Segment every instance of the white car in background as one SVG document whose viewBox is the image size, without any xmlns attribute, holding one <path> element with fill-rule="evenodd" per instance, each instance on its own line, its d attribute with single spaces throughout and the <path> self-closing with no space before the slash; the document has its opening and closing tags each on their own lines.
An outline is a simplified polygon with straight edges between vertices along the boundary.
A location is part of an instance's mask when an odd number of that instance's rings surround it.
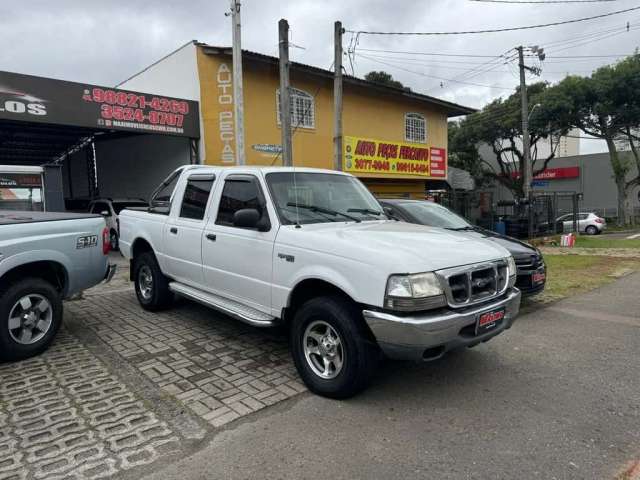
<svg viewBox="0 0 640 480">
<path fill-rule="evenodd" d="M 601 233 L 606 227 L 606 223 L 605 219 L 600 217 L 594 213 L 578 213 L 577 223 L 579 232 L 585 233 L 591 235 L 596 235 Z M 556 219 L 556 223 L 559 227 L 562 222 L 562 232 L 569 232 L 573 230 L 573 214 L 566 214 Z"/>
<path fill-rule="evenodd" d="M 119 219 L 120 212 L 126 208 L 144 208 L 148 207 L 148 203 L 144 199 L 136 198 L 98 198 L 89 203 L 88 212 L 101 215 L 105 218 L 107 228 L 109 229 L 109 238 L 112 250 L 118 250 L 120 232 Z"/>
</svg>

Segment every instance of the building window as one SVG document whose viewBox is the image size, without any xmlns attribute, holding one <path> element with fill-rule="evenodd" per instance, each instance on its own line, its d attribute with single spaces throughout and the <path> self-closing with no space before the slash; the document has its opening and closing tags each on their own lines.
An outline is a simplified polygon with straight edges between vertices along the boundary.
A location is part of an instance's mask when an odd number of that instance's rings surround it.
<svg viewBox="0 0 640 480">
<path fill-rule="evenodd" d="M 315 128 L 315 104 L 313 96 L 303 91 L 292 88 L 290 88 L 291 92 L 290 97 L 291 118 L 292 128 Z M 278 89 L 276 93 L 277 121 L 278 125 L 281 125 L 280 96 L 280 90 Z"/>
<path fill-rule="evenodd" d="M 420 143 L 426 143 L 426 121 L 424 115 L 417 113 L 407 113 L 405 116 L 405 140 L 409 142 Z"/>
</svg>

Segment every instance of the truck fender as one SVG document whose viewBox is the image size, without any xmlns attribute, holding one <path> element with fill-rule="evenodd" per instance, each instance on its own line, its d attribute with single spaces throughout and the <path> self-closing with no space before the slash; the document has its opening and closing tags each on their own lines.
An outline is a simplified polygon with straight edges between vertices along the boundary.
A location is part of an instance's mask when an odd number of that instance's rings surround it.
<svg viewBox="0 0 640 480">
<path fill-rule="evenodd" d="M 54 262 L 60 264 L 64 269 L 66 276 L 66 281 L 65 296 L 67 291 L 73 291 L 74 286 L 71 285 L 72 277 L 69 273 L 73 270 L 72 263 L 67 255 L 59 251 L 51 250 L 31 250 L 26 252 L 18 253 L 0 261 L 0 280 L 8 272 L 17 267 L 28 264 L 42 261 L 47 262 Z"/>
</svg>

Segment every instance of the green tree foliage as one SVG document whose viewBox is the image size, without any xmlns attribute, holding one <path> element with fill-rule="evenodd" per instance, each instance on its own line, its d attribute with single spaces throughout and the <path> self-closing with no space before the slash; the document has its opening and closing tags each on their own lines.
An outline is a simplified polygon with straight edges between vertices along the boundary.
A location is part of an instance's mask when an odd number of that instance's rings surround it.
<svg viewBox="0 0 640 480">
<path fill-rule="evenodd" d="M 640 183 L 640 160 L 637 147 L 637 130 L 640 123 L 640 55 L 635 54 L 616 64 L 599 68 L 589 77 L 568 76 L 552 89 L 548 98 L 548 108 L 554 111 L 565 122 L 589 135 L 602 139 L 606 142 L 618 195 L 619 224 L 628 223 L 629 217 L 627 198 L 630 188 Z M 631 143 L 631 150 L 635 163 L 630 160 L 630 156 L 618 151 L 615 140 L 625 138 Z M 631 180 L 626 180 L 632 174 Z"/>
<path fill-rule="evenodd" d="M 454 162 L 459 162 L 477 178 L 481 176 L 492 178 L 507 187 L 517 197 L 523 197 L 523 162 L 521 100 L 520 92 L 518 88 L 514 93 L 505 99 L 500 98 L 488 104 L 481 111 L 468 116 L 454 128 L 452 140 L 449 150 Z M 550 88 L 547 83 L 536 83 L 527 87 L 527 93 L 531 110 L 529 126 L 532 164 L 534 176 L 544 170 L 555 156 L 560 135 L 567 134 L 568 126 L 557 118 L 546 106 L 546 97 Z M 477 147 L 482 144 L 488 145 L 492 152 L 495 161 L 488 161 L 480 157 Z M 550 153 L 546 154 L 539 153 L 537 146 L 542 139 L 549 139 L 552 147 Z"/>
<path fill-rule="evenodd" d="M 389 86 L 410 91 L 411 89 L 405 86 L 399 81 L 393 79 L 392 75 L 386 72 L 382 71 L 371 71 L 364 76 L 365 80 L 372 82 Z"/>
</svg>

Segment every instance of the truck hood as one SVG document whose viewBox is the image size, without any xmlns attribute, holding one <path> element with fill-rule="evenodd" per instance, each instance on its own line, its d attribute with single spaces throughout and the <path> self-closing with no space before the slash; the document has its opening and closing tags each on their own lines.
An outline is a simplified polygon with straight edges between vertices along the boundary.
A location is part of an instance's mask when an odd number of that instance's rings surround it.
<svg viewBox="0 0 640 480">
<path fill-rule="evenodd" d="M 494 242 L 438 228 L 389 220 L 357 223 L 351 222 L 312 224 L 303 225 L 299 228 L 292 226 L 283 226 L 278 233 L 277 245 L 313 250 L 336 256 L 341 256 L 379 268 L 383 267 L 394 273 L 414 273 L 437 270 L 474 263 L 493 260 L 509 256 L 509 252 Z"/>
</svg>

